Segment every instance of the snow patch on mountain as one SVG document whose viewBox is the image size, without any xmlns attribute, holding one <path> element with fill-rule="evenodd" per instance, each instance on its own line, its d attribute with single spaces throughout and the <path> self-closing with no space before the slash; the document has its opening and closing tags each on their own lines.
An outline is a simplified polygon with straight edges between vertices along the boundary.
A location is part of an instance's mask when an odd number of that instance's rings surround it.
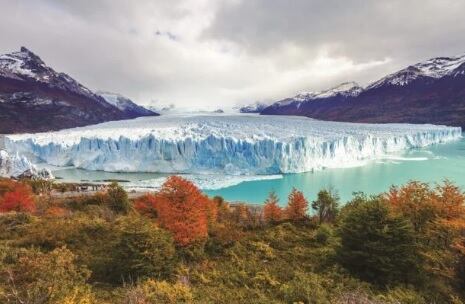
<svg viewBox="0 0 465 304">
<path fill-rule="evenodd" d="M 375 88 L 386 85 L 392 85 L 403 86 L 421 77 L 427 77 L 435 79 L 438 79 L 448 75 L 452 75 L 456 69 L 465 63 L 465 54 L 460 56 L 448 57 L 439 57 L 430 59 L 416 64 L 389 75 L 373 83 L 366 88 L 368 89 Z"/>
<path fill-rule="evenodd" d="M 8 151 L 33 156 L 46 163 L 57 166 L 73 166 L 82 169 L 124 172 L 146 172 L 249 175 L 264 174 L 296 173 L 321 169 L 327 167 L 344 167 L 362 160 L 379 158 L 389 154 L 412 148 L 449 141 L 461 137 L 461 128 L 428 125 L 388 124 L 361 124 L 320 121 L 301 117 L 242 115 L 174 115 L 140 118 L 132 120 L 109 122 L 91 126 L 46 133 L 14 135 L 6 135 L 5 144 Z"/>
<path fill-rule="evenodd" d="M 91 90 L 82 85 L 66 74 L 62 73 L 58 73 L 44 63 L 41 58 L 25 47 L 21 47 L 20 51 L 7 54 L 0 55 L 0 76 L 9 77 L 14 79 L 25 80 L 31 79 L 48 85 L 52 88 L 57 88 L 70 91 L 88 97 L 93 98 L 97 97 Z"/>
<path fill-rule="evenodd" d="M 329 98 L 337 96 L 350 97 L 355 97 L 359 95 L 363 90 L 363 88 L 355 82 L 345 82 L 329 89 L 315 92 L 302 92 L 291 98 L 284 99 L 273 104 L 272 107 L 279 107 L 294 104 L 298 107 L 304 102 Z"/>
<path fill-rule="evenodd" d="M 259 113 L 264 109 L 270 105 L 260 102 L 256 102 L 250 105 L 239 107 L 237 107 L 239 112 L 242 113 Z"/>
<path fill-rule="evenodd" d="M 359 95 L 363 90 L 363 88 L 359 86 L 356 82 L 346 82 L 338 85 L 329 89 L 316 92 L 303 92 L 299 94 L 294 97 L 296 100 L 300 100 L 319 99 L 333 97 L 338 95 L 345 96 L 350 96 L 354 97 Z"/>
<path fill-rule="evenodd" d="M 99 91 L 97 94 L 103 97 L 105 101 L 111 104 L 119 109 L 124 112 L 134 113 L 135 114 L 148 116 L 152 115 L 156 115 L 156 113 L 143 107 L 138 105 L 128 98 L 123 96 L 119 94 L 108 92 Z"/>
</svg>

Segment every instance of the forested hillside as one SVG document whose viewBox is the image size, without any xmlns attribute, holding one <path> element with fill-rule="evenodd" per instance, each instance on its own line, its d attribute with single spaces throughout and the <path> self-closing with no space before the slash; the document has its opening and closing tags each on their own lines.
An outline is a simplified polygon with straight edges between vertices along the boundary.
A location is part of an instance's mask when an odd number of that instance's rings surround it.
<svg viewBox="0 0 465 304">
<path fill-rule="evenodd" d="M 170 177 L 159 191 L 130 200 L 127 193 L 115 183 L 99 193 L 66 198 L 56 195 L 56 191 L 66 192 L 70 185 L 40 181 L 26 181 L 0 180 L 0 303 L 65 303 L 69 304 L 112 303 L 131 304 L 170 303 L 461 303 L 465 299 L 463 291 L 465 263 L 464 245 L 465 219 L 465 196 L 460 189 L 448 181 L 436 186 L 415 182 L 392 188 L 377 196 L 367 196 L 358 192 L 350 202 L 342 204 L 334 191 L 321 190 L 316 198 L 306 198 L 300 190 L 293 189 L 284 207 L 272 192 L 263 206 L 229 204 L 220 197 L 208 198 L 194 184 L 179 177 Z"/>
</svg>

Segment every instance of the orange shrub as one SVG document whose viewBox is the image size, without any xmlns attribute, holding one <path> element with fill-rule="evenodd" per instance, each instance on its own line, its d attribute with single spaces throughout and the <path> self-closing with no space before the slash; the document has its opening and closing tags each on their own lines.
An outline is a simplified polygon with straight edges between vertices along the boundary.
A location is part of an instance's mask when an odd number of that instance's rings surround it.
<svg viewBox="0 0 465 304">
<path fill-rule="evenodd" d="M 423 255 L 427 262 L 425 269 L 442 277 L 453 277 L 456 271 L 462 267 L 465 269 L 465 263 L 460 264 L 455 261 L 465 261 L 465 194 L 461 192 L 459 188 L 448 181 L 446 181 L 441 185 L 431 188 L 428 184 L 413 181 L 399 188 L 393 186 L 385 197 L 395 211 L 400 213 L 411 221 L 415 230 L 418 242 L 422 244 Z M 457 251 L 462 256 L 456 256 Z"/>
<path fill-rule="evenodd" d="M 180 246 L 186 246 L 196 241 L 201 240 L 206 238 L 208 233 L 208 221 L 213 219 L 216 215 L 215 206 L 193 183 L 178 176 L 170 176 L 157 194 L 154 203 L 161 226 L 172 232 L 175 240 Z"/>
<path fill-rule="evenodd" d="M 266 222 L 279 222 L 283 217 L 283 212 L 282 208 L 279 207 L 278 203 L 278 199 L 275 193 L 271 192 L 265 203 L 263 210 L 263 215 Z"/>
<path fill-rule="evenodd" d="M 387 201 L 397 210 L 409 218 L 417 232 L 425 232 L 431 228 L 431 225 L 440 225 L 455 229 L 465 229 L 465 196 L 458 187 L 446 180 L 443 185 L 438 185 L 433 189 L 427 184 L 413 181 L 399 188 L 393 186 L 386 196 Z"/>
<path fill-rule="evenodd" d="M 299 220 L 306 218 L 308 209 L 308 202 L 305 198 L 302 192 L 297 190 L 298 189 L 293 188 L 293 189 L 289 195 L 288 200 L 288 204 L 285 210 L 286 216 L 288 219 L 296 221 Z"/>
</svg>

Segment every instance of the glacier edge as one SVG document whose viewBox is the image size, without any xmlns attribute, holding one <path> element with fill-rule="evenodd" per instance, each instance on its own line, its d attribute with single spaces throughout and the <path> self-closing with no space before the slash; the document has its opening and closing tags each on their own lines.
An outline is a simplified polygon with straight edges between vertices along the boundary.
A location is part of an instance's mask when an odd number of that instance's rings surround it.
<svg viewBox="0 0 465 304">
<path fill-rule="evenodd" d="M 461 128 L 429 125 L 407 125 L 397 124 L 377 125 L 324 122 L 304 118 L 284 117 L 266 119 L 250 116 L 213 116 L 176 117 L 175 122 L 167 118 L 147 118 L 123 122 L 113 122 L 87 127 L 40 134 L 30 134 L 6 136 L 5 144 L 8 151 L 31 156 L 43 162 L 57 166 L 71 166 L 88 170 L 97 170 L 117 172 L 145 172 L 246 175 L 263 174 L 298 173 L 326 168 L 344 167 L 365 160 L 381 158 L 385 155 L 461 138 Z"/>
</svg>

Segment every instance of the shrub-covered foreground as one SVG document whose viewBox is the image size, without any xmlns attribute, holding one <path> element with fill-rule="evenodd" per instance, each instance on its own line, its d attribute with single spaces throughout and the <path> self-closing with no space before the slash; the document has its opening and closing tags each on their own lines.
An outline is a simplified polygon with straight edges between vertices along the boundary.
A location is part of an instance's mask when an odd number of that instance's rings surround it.
<svg viewBox="0 0 465 304">
<path fill-rule="evenodd" d="M 433 303 L 460 303 L 464 302 L 465 264 L 465 195 L 456 187 L 447 181 L 435 187 L 415 181 L 370 198 L 360 193 L 341 207 L 336 193 L 323 189 L 311 203 L 296 188 L 291 192 L 286 207 L 280 207 L 276 196 L 272 192 L 263 207 L 227 204 L 221 197 L 208 198 L 191 183 L 179 177 L 170 177 L 160 191 L 131 201 L 123 189 L 114 183 L 105 192 L 73 198 L 59 198 L 49 195 L 50 185 L 0 179 L 0 303 L 62 304 L 120 303 L 125 304 L 174 303 Z"/>
</svg>

